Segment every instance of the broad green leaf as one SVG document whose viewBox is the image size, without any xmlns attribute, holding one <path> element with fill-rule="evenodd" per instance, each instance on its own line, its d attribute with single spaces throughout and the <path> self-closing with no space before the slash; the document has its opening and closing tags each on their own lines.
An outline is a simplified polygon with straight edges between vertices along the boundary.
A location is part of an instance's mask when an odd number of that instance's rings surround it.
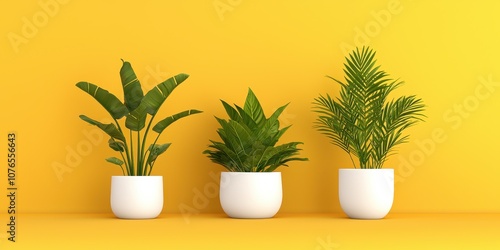
<svg viewBox="0 0 500 250">
<path fill-rule="evenodd" d="M 167 143 L 165 144 L 158 144 L 150 145 L 149 149 L 150 153 L 147 160 L 147 164 L 150 165 L 157 159 L 157 157 L 163 153 L 170 147 L 171 143 Z"/>
<path fill-rule="evenodd" d="M 139 81 L 130 63 L 126 61 L 122 60 L 123 64 L 120 70 L 120 75 L 123 89 L 124 97 L 124 105 L 131 111 L 135 110 L 140 104 L 143 97 L 143 92 Z"/>
<path fill-rule="evenodd" d="M 262 108 L 260 103 L 255 95 L 251 89 L 249 89 L 248 92 L 245 103 L 243 108 L 246 112 L 252 119 L 255 123 L 259 124 L 265 120 L 266 119 Z"/>
<path fill-rule="evenodd" d="M 109 124 L 104 124 L 99 122 L 84 115 L 80 115 L 79 117 L 83 120 L 87 122 L 92 125 L 94 125 L 98 127 L 111 137 L 121 141 L 125 142 L 125 138 L 123 134 L 117 129 L 115 125 L 111 123 Z"/>
<path fill-rule="evenodd" d="M 194 114 L 201 113 L 202 113 L 202 111 L 191 109 L 192 110 L 188 110 L 180 112 L 164 119 L 160 121 L 153 127 L 153 131 L 154 131 L 161 134 L 163 131 L 165 129 L 170 125 L 176 121 L 180 119 Z"/>
<path fill-rule="evenodd" d="M 115 157 L 108 157 L 110 158 L 106 158 L 106 161 L 119 166 L 121 166 L 125 163 L 123 161 Z"/>
<path fill-rule="evenodd" d="M 145 105 L 144 107 L 147 112 L 152 115 L 156 114 L 163 103 L 176 87 L 179 85 L 190 76 L 186 74 L 179 74 L 174 76 L 159 84 L 154 88 L 147 93 L 142 100 L 141 105 Z"/>
<path fill-rule="evenodd" d="M 255 121 L 254 121 L 253 117 L 249 114 L 242 108 L 236 105 L 235 106 L 238 111 L 241 118 L 241 121 L 237 121 L 242 125 L 243 125 L 247 128 L 252 131 L 255 131 L 257 128 L 258 130 L 258 123 Z"/>
<path fill-rule="evenodd" d="M 235 153 L 240 154 L 247 156 L 253 142 L 251 131 L 246 130 L 241 124 L 234 121 L 230 120 L 224 130 L 226 133 L 226 144 L 230 143 L 227 146 L 231 148 Z"/>
<path fill-rule="evenodd" d="M 126 119 L 125 126 L 129 129 L 133 131 L 138 131 L 142 130 L 145 126 L 147 115 L 146 109 L 145 109 L 144 105 L 139 105 L 136 109 L 126 116 Z"/>
<path fill-rule="evenodd" d="M 90 95 L 102 105 L 114 119 L 119 119 L 129 113 L 127 108 L 116 96 L 112 94 L 108 91 L 97 86 L 91 83 L 85 82 L 77 82 L 76 86 Z"/>
<path fill-rule="evenodd" d="M 123 142 L 114 140 L 111 137 L 108 141 L 108 143 L 109 147 L 116 151 L 123 152 L 125 151 L 125 144 Z"/>
<path fill-rule="evenodd" d="M 222 103 L 224 108 L 230 119 L 240 122 L 242 119 L 239 114 L 238 111 L 227 103 L 225 101 L 221 100 Z"/>
</svg>

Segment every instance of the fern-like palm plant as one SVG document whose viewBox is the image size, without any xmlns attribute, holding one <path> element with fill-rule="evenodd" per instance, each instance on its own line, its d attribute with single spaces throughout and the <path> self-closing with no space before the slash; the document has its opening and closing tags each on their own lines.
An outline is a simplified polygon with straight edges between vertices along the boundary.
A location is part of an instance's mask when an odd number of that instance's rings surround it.
<svg viewBox="0 0 500 250">
<path fill-rule="evenodd" d="M 308 158 L 303 158 L 293 157 L 299 153 L 297 146 L 303 142 L 292 142 L 275 146 L 280 138 L 290 126 L 280 129 L 278 118 L 288 104 L 279 108 L 267 119 L 265 115 L 259 101 L 251 89 L 249 89 L 243 109 L 236 104 L 234 108 L 223 100 L 221 101 L 230 119 L 227 120 L 216 118 L 221 127 L 217 130 L 222 142 L 210 140 L 212 144 L 208 146 L 214 150 L 207 149 L 203 153 L 208 155 L 212 162 L 222 165 L 228 170 L 234 172 L 271 172 L 280 166 L 288 166 L 287 163 L 294 160 L 304 161 Z"/>
<path fill-rule="evenodd" d="M 111 137 L 108 142 L 110 148 L 120 153 L 121 159 L 114 157 L 107 158 L 106 161 L 117 165 L 121 168 L 123 175 L 136 176 L 150 176 L 152 169 L 158 156 L 165 152 L 172 143 L 156 144 L 162 132 L 170 125 L 176 121 L 184 117 L 201 112 L 202 111 L 192 109 L 183 111 L 163 119 L 156 123 L 152 128 L 156 134 L 152 143 L 147 147 L 148 136 L 155 117 L 159 109 L 173 90 L 188 78 L 188 74 L 179 74 L 164 81 L 156 86 L 144 95 L 139 81 L 130 63 L 122 60 L 123 63 L 120 72 L 121 81 L 123 89 L 124 98 L 124 102 L 120 101 L 117 97 L 106 90 L 88 82 L 78 82 L 76 86 L 93 97 L 97 101 L 106 109 L 113 119 L 114 123 L 105 124 L 83 115 L 79 117 L 90 124 L 98 127 Z M 125 118 L 124 125 L 128 129 L 128 133 L 124 130 L 123 125 L 118 120 Z"/>
<path fill-rule="evenodd" d="M 380 69 L 376 64 L 375 52 L 366 46 L 361 49 L 358 48 L 347 57 L 344 66 L 345 82 L 329 77 L 341 85 L 340 97 L 334 99 L 329 95 L 321 95 L 313 101 L 314 111 L 319 115 L 316 121 L 316 129 L 330 139 L 332 143 L 348 153 L 353 164 L 356 169 L 353 156 L 359 160 L 359 168 L 381 168 L 388 157 L 394 153 L 395 146 L 399 145 L 408 141 L 409 135 L 402 135 L 406 129 L 423 119 L 423 112 L 425 108 L 422 100 L 413 95 L 400 97 L 389 101 L 390 94 L 393 90 L 402 85 L 402 81 L 390 79 L 388 74 Z"/>
</svg>

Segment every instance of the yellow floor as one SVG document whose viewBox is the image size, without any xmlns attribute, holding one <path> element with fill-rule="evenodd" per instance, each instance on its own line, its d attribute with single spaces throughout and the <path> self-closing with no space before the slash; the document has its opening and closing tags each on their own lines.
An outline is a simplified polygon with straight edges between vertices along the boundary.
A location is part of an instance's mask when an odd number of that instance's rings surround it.
<svg viewBox="0 0 500 250">
<path fill-rule="evenodd" d="M 275 218 L 255 220 L 245 219 L 231 219 L 222 214 L 200 214 L 187 217 L 180 214 L 165 214 L 154 220 L 119 220 L 108 214 L 18 214 L 16 243 L 7 240 L 7 234 L 0 234 L 0 249 L 88 249 L 92 250 L 103 249 L 111 250 L 118 249 L 220 249 L 309 249 L 313 250 L 352 249 L 500 249 L 500 214 L 391 214 L 383 220 L 356 220 L 348 219 L 342 214 L 278 214 Z"/>
</svg>

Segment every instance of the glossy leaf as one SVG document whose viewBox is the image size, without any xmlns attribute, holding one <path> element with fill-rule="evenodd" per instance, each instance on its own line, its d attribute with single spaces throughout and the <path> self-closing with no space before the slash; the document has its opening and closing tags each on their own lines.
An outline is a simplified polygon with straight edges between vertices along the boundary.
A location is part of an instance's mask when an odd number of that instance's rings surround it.
<svg viewBox="0 0 500 250">
<path fill-rule="evenodd" d="M 161 134 L 163 131 L 165 129 L 170 125 L 180 119 L 194 114 L 202 113 L 202 111 L 191 109 L 193 110 L 188 110 L 180 112 L 164 119 L 160 121 L 153 127 L 153 131 L 154 131 Z"/>
<path fill-rule="evenodd" d="M 142 101 L 140 105 L 145 105 L 144 107 L 147 113 L 154 115 L 156 114 L 163 103 L 172 92 L 172 91 L 190 76 L 186 74 L 179 74 L 174 76 L 159 84 L 154 88 L 147 92 Z"/>
<path fill-rule="evenodd" d="M 251 89 L 249 89 L 244 106 L 245 111 L 252 119 L 256 124 L 259 124 L 265 120 L 264 112 L 259 101 Z"/>
<path fill-rule="evenodd" d="M 111 123 L 109 124 L 104 124 L 99 122 L 84 115 L 80 115 L 80 118 L 85 121 L 92 125 L 94 125 L 98 127 L 111 137 L 121 141 L 125 142 L 125 138 L 123 134 L 119 131 L 115 125 Z"/>
<path fill-rule="evenodd" d="M 108 141 L 108 143 L 109 147 L 116 151 L 123 152 L 125 151 L 125 146 L 123 142 L 114 140 L 111 137 Z"/>
<path fill-rule="evenodd" d="M 121 166 L 125 163 L 123 161 L 115 157 L 108 157 L 110 158 L 106 158 L 106 161 L 119 166 Z"/>
<path fill-rule="evenodd" d="M 133 131 L 141 131 L 145 126 L 147 117 L 147 113 L 145 107 L 142 105 L 140 105 L 129 114 L 126 117 L 125 126 L 129 129 Z"/>
<path fill-rule="evenodd" d="M 122 60 L 123 64 L 120 70 L 120 74 L 122 85 L 124 96 L 124 105 L 131 111 L 135 110 L 140 104 L 143 97 L 143 92 L 139 81 L 130 63 L 126 61 Z"/>
<path fill-rule="evenodd" d="M 102 105 L 114 119 L 119 119 L 126 115 L 129 112 L 127 108 L 116 96 L 112 94 L 108 91 L 97 86 L 91 83 L 85 82 L 77 82 L 76 86 L 90 95 Z"/>
<path fill-rule="evenodd" d="M 150 153 L 147 162 L 147 164 L 150 165 L 157 159 L 157 157 L 163 153 L 170 147 L 171 143 L 167 143 L 165 144 L 158 144 L 150 145 L 149 149 Z"/>
</svg>

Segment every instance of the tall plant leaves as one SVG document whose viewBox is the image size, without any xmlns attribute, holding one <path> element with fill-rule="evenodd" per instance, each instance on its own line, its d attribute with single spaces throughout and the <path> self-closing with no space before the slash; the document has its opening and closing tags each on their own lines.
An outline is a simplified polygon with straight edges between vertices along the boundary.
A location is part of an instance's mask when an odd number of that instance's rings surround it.
<svg viewBox="0 0 500 250">
<path fill-rule="evenodd" d="M 129 112 L 127 108 L 116 96 L 112 94 L 108 91 L 99 87 L 98 86 L 88 82 L 77 82 L 76 86 L 90 95 L 102 105 L 114 119 L 119 119 L 126 115 Z"/>
<path fill-rule="evenodd" d="M 115 157 L 106 158 L 106 160 L 121 167 L 124 175 L 149 175 L 154 163 L 158 156 L 165 152 L 170 144 L 153 144 L 149 149 L 145 148 L 146 142 L 148 139 L 148 133 L 154 117 L 164 102 L 176 87 L 189 77 L 185 74 L 180 74 L 170 78 L 156 86 L 145 95 L 142 90 L 140 83 L 130 63 L 126 61 L 122 60 L 122 66 L 120 70 L 120 75 L 124 97 L 124 102 L 120 101 L 117 97 L 108 91 L 88 82 L 80 82 L 75 85 L 90 95 L 102 105 L 114 119 L 116 123 L 105 124 L 90 118 L 84 115 L 79 116 L 82 120 L 98 127 L 111 137 L 108 142 L 109 147 L 115 151 L 120 152 L 122 160 Z M 169 117 L 157 123 L 154 128 L 157 133 L 155 142 L 167 126 L 181 118 L 202 112 L 198 110 L 187 110 Z M 120 119 L 126 116 L 125 127 L 129 129 L 127 136 L 123 135 Z M 148 122 L 147 130 L 142 133 L 141 132 L 146 126 L 146 122 Z M 125 164 L 126 173 L 121 165 Z"/>
<path fill-rule="evenodd" d="M 345 82 L 329 77 L 341 85 L 340 97 L 332 99 L 329 95 L 325 96 L 321 95 L 313 101 L 314 110 L 318 115 L 315 125 L 316 129 L 327 136 L 332 143 L 358 159 L 360 168 L 380 168 L 396 146 L 407 141 L 408 135 L 403 135 L 403 131 L 417 122 L 422 120 L 424 108 L 422 100 L 412 96 L 408 97 L 404 96 L 392 101 L 386 101 L 393 90 L 402 85 L 402 81 L 390 79 L 388 74 L 380 69 L 376 64 L 375 52 L 366 46 L 361 49 L 357 48 L 347 57 L 344 66 Z"/>
</svg>

